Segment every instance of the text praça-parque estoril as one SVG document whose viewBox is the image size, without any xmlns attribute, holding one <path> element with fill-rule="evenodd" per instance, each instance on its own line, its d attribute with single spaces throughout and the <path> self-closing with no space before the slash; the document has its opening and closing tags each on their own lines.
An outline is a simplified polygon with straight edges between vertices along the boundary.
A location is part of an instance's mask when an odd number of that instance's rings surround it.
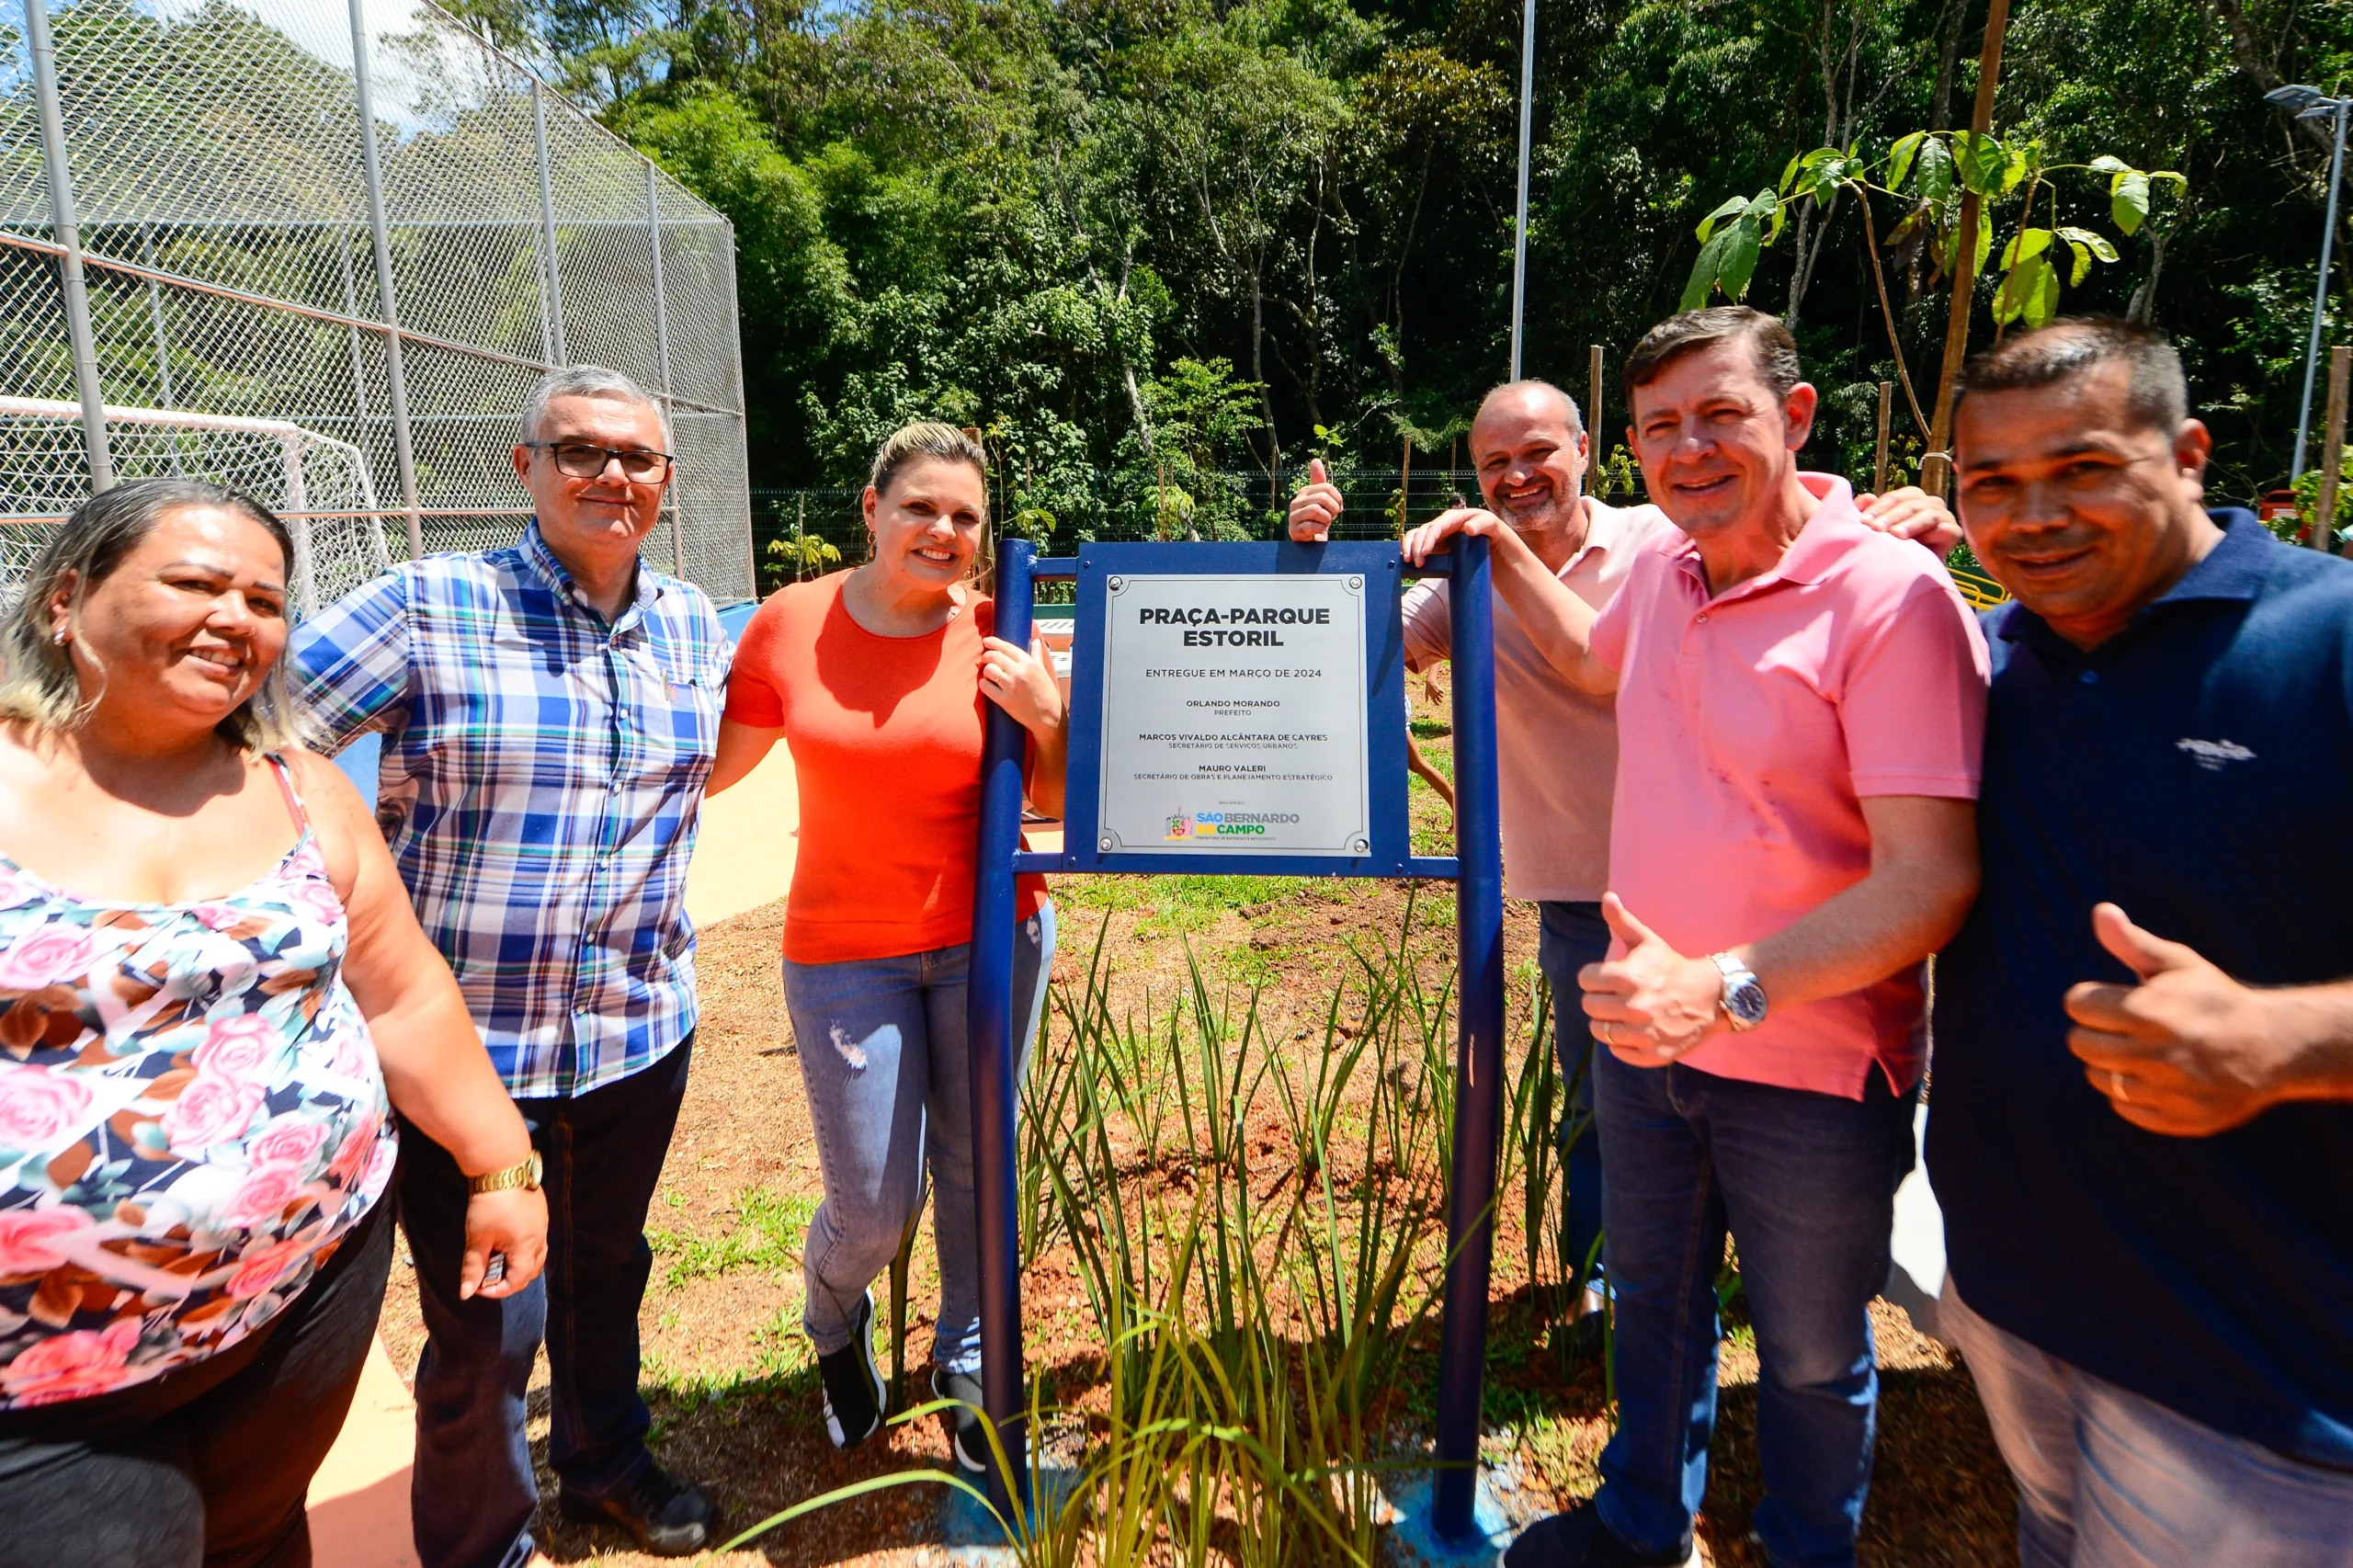
<svg viewBox="0 0 2353 1568">
<path fill-rule="evenodd" d="M 1182 645 L 1188 647 L 1239 646 L 1284 646 L 1283 639 L 1276 628 L 1290 625 L 1331 625 L 1331 610 L 1327 608 L 1283 608 L 1241 607 L 1222 609 L 1213 607 L 1143 607 L 1139 608 L 1139 625 L 1183 626 Z"/>
</svg>

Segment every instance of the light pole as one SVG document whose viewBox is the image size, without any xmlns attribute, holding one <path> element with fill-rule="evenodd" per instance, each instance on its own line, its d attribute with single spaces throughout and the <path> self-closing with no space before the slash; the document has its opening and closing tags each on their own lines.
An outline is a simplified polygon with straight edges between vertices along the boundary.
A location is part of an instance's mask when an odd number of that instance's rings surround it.
<svg viewBox="0 0 2353 1568">
<path fill-rule="evenodd" d="M 1509 381 L 1517 381 L 1521 376 L 1526 264 L 1534 50 L 1537 0 L 1524 0 L 1521 85 L 1519 112 L 1517 214 L 1511 323 Z"/>
<path fill-rule="evenodd" d="M 2331 97 L 2308 85 L 2287 85 L 2265 94 L 2267 103 L 2293 113 L 2299 119 L 2327 116 L 2334 120 L 2334 144 L 2329 176 L 2325 220 L 2307 355 L 2307 361 L 2290 479 L 2291 488 L 2302 473 L 2331 265 L 2340 179 L 2345 150 L 2347 108 L 2353 106 L 2353 99 Z"/>
</svg>

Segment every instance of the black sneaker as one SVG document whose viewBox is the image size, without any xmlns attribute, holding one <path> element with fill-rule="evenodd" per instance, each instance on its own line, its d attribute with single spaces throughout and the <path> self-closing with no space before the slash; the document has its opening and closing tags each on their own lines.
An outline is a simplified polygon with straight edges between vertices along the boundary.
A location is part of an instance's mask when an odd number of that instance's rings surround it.
<svg viewBox="0 0 2353 1568">
<path fill-rule="evenodd" d="M 870 1290 L 865 1294 L 853 1324 L 851 1343 L 839 1351 L 819 1357 L 827 1431 L 834 1447 L 844 1449 L 853 1448 L 875 1433 L 883 1425 L 888 1385 L 875 1362 L 872 1346 L 873 1302 Z"/>
<path fill-rule="evenodd" d="M 936 1399 L 959 1402 L 942 1414 L 949 1431 L 953 1451 L 961 1469 L 983 1475 L 996 1467 L 983 1411 L 983 1386 L 980 1379 L 971 1374 L 934 1370 L 931 1389 Z"/>
<path fill-rule="evenodd" d="M 1571 1327 L 1567 1338 L 1568 1353 L 1573 1359 L 1586 1362 L 1597 1361 L 1603 1354 L 1607 1344 L 1605 1315 L 1600 1309 L 1583 1312 Z"/>
<path fill-rule="evenodd" d="M 644 1551 L 654 1556 L 676 1557 L 694 1554 L 711 1543 L 719 1527 L 719 1513 L 710 1495 L 698 1486 L 651 1463 L 630 1487 L 612 1496 L 593 1500 L 559 1486 L 558 1505 L 563 1517 L 580 1522 L 608 1521 L 619 1524 L 632 1532 Z"/>
<path fill-rule="evenodd" d="M 1699 1561 L 1695 1546 L 1688 1537 L 1680 1548 L 1669 1553 L 1643 1553 L 1625 1544 L 1606 1528 L 1594 1505 L 1587 1500 L 1570 1511 L 1541 1519 L 1521 1533 L 1503 1556 L 1504 1568 L 1695 1568 Z"/>
</svg>

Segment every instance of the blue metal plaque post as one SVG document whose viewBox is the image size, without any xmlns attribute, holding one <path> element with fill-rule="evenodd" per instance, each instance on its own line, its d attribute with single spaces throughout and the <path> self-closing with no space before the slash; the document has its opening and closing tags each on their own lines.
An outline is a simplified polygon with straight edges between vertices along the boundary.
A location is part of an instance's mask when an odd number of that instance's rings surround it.
<svg viewBox="0 0 2353 1568">
<path fill-rule="evenodd" d="M 1479 1534 L 1474 1519 L 1499 1136 L 1505 1011 L 1502 939 L 1502 890 L 1489 548 L 1485 539 L 1461 538 L 1450 603 L 1456 811 L 1459 986 L 1457 1076 L 1449 1210 L 1449 1260 L 1442 1312 L 1433 1528 L 1441 1540 L 1466 1540 Z"/>
<path fill-rule="evenodd" d="M 1075 578 L 1077 611 L 1063 850 L 1029 854 L 1018 847 L 1026 736 L 1011 716 L 988 704 L 968 1006 L 981 1280 L 983 1406 L 1006 1448 L 1026 1528 L 1029 1488 L 1019 1299 L 1012 972 L 1018 872 L 1252 874 L 1452 879 L 1456 881 L 1460 971 L 1457 1070 L 1432 1532 L 1449 1542 L 1479 1539 L 1474 1518 L 1503 1073 L 1504 984 L 1490 564 L 1486 540 L 1463 537 L 1454 551 L 1409 573 L 1393 543 L 1087 545 L 1077 559 L 1037 561 L 1026 541 L 1002 545 L 995 596 L 996 636 L 1025 645 L 1030 633 L 1034 576 Z M 1342 857 L 1114 851 L 1097 836 L 1108 584 L 1118 573 L 1360 574 L 1367 590 L 1365 665 L 1371 828 L 1360 853 Z M 1414 856 L 1406 801 L 1401 576 L 1450 574 L 1457 856 Z M 1008 1507 L 1001 1475 L 990 1477 L 991 1495 Z"/>
<path fill-rule="evenodd" d="M 992 1471 L 987 1486 L 998 1506 L 1028 1528 L 1029 1469 L 1026 1452 L 1024 1366 L 1019 1296 L 1016 1061 L 1019 1043 L 1013 1036 L 1013 973 L 1017 904 L 1015 858 L 1018 855 L 1027 736 L 1017 720 L 985 699 L 986 722 L 972 933 L 968 969 L 968 1070 L 972 1114 L 981 1301 L 983 1409 L 1006 1451 L 1020 1511 L 1006 1494 L 1004 1475 Z M 1031 636 L 1033 546 L 1027 540 L 1000 541 L 995 599 L 995 636 L 1026 648 Z"/>
</svg>

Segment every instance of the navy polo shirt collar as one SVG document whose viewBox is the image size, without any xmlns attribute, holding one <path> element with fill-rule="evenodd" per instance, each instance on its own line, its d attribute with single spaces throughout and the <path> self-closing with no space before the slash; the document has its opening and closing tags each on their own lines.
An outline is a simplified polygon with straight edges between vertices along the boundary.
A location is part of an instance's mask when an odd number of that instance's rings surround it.
<svg viewBox="0 0 2353 1568">
<path fill-rule="evenodd" d="M 2207 601 L 2251 601 L 2260 595 L 2267 576 L 2265 553 L 2278 542 L 2270 531 L 2245 508 L 2209 508 L 2208 516 L 2223 529 L 2223 537 L 2166 592 L 2139 609 L 2120 636 L 2087 653 L 2051 630 L 2043 619 L 2015 600 L 2006 606 L 1996 634 L 2006 641 L 2027 642 L 2040 650 L 2081 662 L 2125 641 L 2154 619 L 2177 605 Z"/>
</svg>

